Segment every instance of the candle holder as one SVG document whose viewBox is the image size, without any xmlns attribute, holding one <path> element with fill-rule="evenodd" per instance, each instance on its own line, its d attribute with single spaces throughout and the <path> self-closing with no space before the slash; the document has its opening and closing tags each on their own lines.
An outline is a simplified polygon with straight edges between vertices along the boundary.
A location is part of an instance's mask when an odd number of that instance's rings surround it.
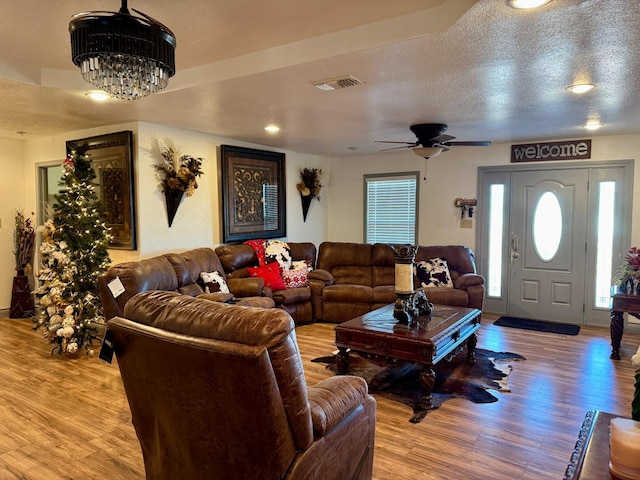
<svg viewBox="0 0 640 480">
<path fill-rule="evenodd" d="M 394 253 L 395 263 L 395 291 L 397 298 L 394 307 L 393 316 L 402 324 L 409 324 L 413 317 L 412 298 L 414 293 L 413 282 L 413 265 L 418 246 L 409 244 L 403 245 L 389 245 Z"/>
</svg>

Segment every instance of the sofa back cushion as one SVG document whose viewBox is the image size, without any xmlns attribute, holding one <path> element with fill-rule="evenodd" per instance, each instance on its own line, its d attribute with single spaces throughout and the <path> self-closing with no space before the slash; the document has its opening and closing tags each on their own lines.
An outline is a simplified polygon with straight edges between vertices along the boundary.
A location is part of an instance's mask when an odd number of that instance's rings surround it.
<svg viewBox="0 0 640 480">
<path fill-rule="evenodd" d="M 373 287 L 372 260 L 373 245 L 369 244 L 352 243 L 342 242 L 323 242 L 320 246 L 318 252 L 317 268 L 325 270 L 329 272 L 333 275 L 336 284 L 353 284 Z"/>
<path fill-rule="evenodd" d="M 125 305 L 131 297 L 141 292 L 152 290 L 176 291 L 179 286 L 175 271 L 172 265 L 164 255 L 139 261 L 125 262 L 111 266 L 105 274 L 99 277 L 98 281 L 105 318 L 109 319 L 115 316 L 122 316 Z M 123 292 L 115 298 L 108 285 L 118 277 L 124 288 Z"/>
<path fill-rule="evenodd" d="M 372 258 L 372 264 L 373 286 L 384 286 L 395 285 L 395 258 L 391 247 L 387 244 L 377 243 L 373 245 Z"/>
<path fill-rule="evenodd" d="M 173 266 L 178 283 L 178 291 L 186 295 L 195 296 L 202 294 L 204 290 L 199 283 L 200 273 L 205 272 L 219 272 L 226 281 L 223 268 L 215 252 L 209 248 L 200 248 L 181 253 L 171 253 L 164 255 L 172 266 Z"/>
<path fill-rule="evenodd" d="M 468 273 L 477 273 L 474 254 L 469 247 L 458 245 L 449 245 L 447 246 L 420 246 L 416 255 L 415 262 L 426 261 L 436 258 L 441 257 L 445 258 L 453 282 L 461 275 Z M 415 286 L 421 285 L 416 277 Z"/>
</svg>

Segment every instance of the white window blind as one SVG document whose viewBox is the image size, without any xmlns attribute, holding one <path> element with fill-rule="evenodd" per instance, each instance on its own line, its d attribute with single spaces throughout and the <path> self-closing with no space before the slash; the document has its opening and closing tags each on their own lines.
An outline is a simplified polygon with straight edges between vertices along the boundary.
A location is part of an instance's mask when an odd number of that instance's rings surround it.
<svg viewBox="0 0 640 480">
<path fill-rule="evenodd" d="M 365 191 L 365 243 L 417 243 L 417 212 L 418 172 L 380 175 L 364 175 Z"/>
</svg>

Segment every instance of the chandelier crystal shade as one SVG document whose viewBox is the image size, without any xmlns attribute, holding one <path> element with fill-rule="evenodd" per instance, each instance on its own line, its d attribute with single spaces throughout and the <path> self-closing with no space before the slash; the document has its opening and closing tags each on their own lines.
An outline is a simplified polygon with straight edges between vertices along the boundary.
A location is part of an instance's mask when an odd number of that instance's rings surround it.
<svg viewBox="0 0 640 480">
<path fill-rule="evenodd" d="M 175 58 L 176 38 L 167 27 L 143 13 L 133 9 L 140 17 L 132 15 L 127 8 L 127 0 L 123 0 L 120 12 L 90 12 L 75 14 L 69 25 L 73 63 L 80 68 L 82 76 L 87 82 L 117 98 L 131 100 L 139 99 L 167 87 L 169 80 L 175 73 Z"/>
</svg>

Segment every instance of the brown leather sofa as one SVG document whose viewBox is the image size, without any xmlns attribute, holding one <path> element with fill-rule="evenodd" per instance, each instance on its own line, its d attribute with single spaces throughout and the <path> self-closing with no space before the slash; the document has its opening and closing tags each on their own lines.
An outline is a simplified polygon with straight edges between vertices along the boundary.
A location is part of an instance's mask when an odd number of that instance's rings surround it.
<svg viewBox="0 0 640 480">
<path fill-rule="evenodd" d="M 215 249 L 225 273 L 228 279 L 248 278 L 247 267 L 254 267 L 258 265 L 258 260 L 255 252 L 251 246 L 243 244 L 231 244 L 219 246 Z M 314 320 L 314 315 L 311 298 L 311 291 L 309 287 L 288 288 L 284 290 L 274 290 L 271 295 L 277 306 L 287 311 L 293 318 L 296 324 L 308 323 Z M 290 250 L 292 261 L 306 261 L 313 269 L 316 261 L 316 248 L 313 243 L 305 242 L 286 242 Z"/>
<path fill-rule="evenodd" d="M 107 319 L 123 315 L 126 303 L 137 293 L 152 290 L 173 291 L 192 296 L 204 296 L 211 300 L 228 302 L 235 298 L 242 305 L 259 306 L 265 308 L 272 308 L 276 305 L 270 297 L 271 291 L 265 288 L 263 280 L 258 278 L 225 279 L 231 293 L 213 293 L 207 294 L 198 281 L 200 273 L 218 271 L 224 276 L 224 270 L 216 253 L 211 248 L 199 248 L 181 253 L 170 253 L 139 261 L 121 263 L 110 267 L 107 272 L 98 278 L 98 284 L 105 317 Z M 115 298 L 108 285 L 118 277 L 125 290 Z"/>
<path fill-rule="evenodd" d="M 363 378 L 337 375 L 307 388 L 292 318 L 282 309 L 260 309 L 219 303 L 169 292 L 140 293 L 126 302 L 124 318 L 116 317 L 108 322 L 135 429 L 141 445 L 147 476 L 149 480 L 200 479 L 312 479 L 334 480 L 371 478 L 374 447 L 376 405 Z"/>
<path fill-rule="evenodd" d="M 343 322 L 395 301 L 395 263 L 393 251 L 388 244 L 368 244 L 337 242 L 324 242 L 319 246 L 315 272 L 310 272 L 310 285 L 315 318 L 321 320 L 331 322 Z M 419 246 L 415 260 L 419 262 L 441 257 L 446 258 L 454 288 L 423 288 L 432 303 L 482 309 L 484 296 L 484 278 L 476 273 L 475 256 L 469 247 L 452 245 L 450 246 Z M 422 288 L 419 279 L 414 277 L 414 288 Z"/>
</svg>

